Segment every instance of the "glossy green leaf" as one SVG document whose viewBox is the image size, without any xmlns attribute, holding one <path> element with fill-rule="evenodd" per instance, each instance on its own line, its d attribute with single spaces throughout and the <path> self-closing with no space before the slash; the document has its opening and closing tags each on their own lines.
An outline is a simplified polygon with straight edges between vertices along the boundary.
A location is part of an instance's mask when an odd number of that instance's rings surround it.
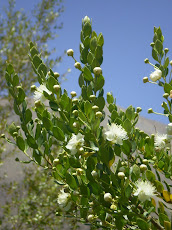
<svg viewBox="0 0 172 230">
<path fill-rule="evenodd" d="M 87 21 L 83 27 L 83 31 L 84 37 L 90 36 L 92 32 L 91 24 L 88 22 Z"/>
<path fill-rule="evenodd" d="M 49 101 L 50 108 L 54 111 L 58 111 L 59 106 L 58 106 L 57 102 L 53 101 Z"/>
<path fill-rule="evenodd" d="M 94 88 L 95 92 L 96 92 L 101 89 L 104 85 L 105 80 L 104 79 L 103 75 L 99 75 L 95 80 L 94 83 Z"/>
<path fill-rule="evenodd" d="M 100 33 L 97 40 L 98 40 L 98 44 L 99 46 L 103 46 L 104 42 L 104 39 L 102 33 Z"/>
<path fill-rule="evenodd" d="M 80 59 L 83 64 L 86 64 L 87 62 L 88 49 L 86 48 L 84 48 L 81 52 L 81 54 Z"/>
<path fill-rule="evenodd" d="M 31 113 L 30 109 L 27 109 L 25 112 L 25 121 L 26 125 L 30 120 L 31 122 L 32 116 L 32 111 Z"/>
<path fill-rule="evenodd" d="M 93 77 L 90 70 L 89 70 L 87 66 L 84 66 L 83 71 L 84 79 L 87 81 L 92 81 L 93 79 Z"/>
<path fill-rule="evenodd" d="M 97 39 L 98 38 L 95 37 L 91 38 L 90 45 L 91 52 L 92 50 L 94 52 L 97 46 Z"/>
<path fill-rule="evenodd" d="M 42 62 L 42 61 L 38 55 L 35 55 L 33 59 L 33 64 L 36 69 L 39 67 Z"/>
<path fill-rule="evenodd" d="M 158 55 L 155 49 L 153 47 L 152 52 L 152 57 L 155 59 L 153 60 L 159 61 L 158 56 Z"/>
<path fill-rule="evenodd" d="M 84 40 L 83 43 L 85 48 L 89 48 L 90 43 L 90 39 L 88 35 Z"/>
<path fill-rule="evenodd" d="M 137 218 L 136 223 L 137 221 L 137 224 L 141 230 L 146 230 L 150 229 L 150 227 L 149 223 L 148 223 L 144 220 L 140 218 Z"/>
<path fill-rule="evenodd" d="M 126 119 L 123 124 L 123 128 L 129 133 L 131 132 L 132 126 L 132 125 L 129 119 Z"/>
<path fill-rule="evenodd" d="M 18 85 L 19 83 L 19 78 L 17 74 L 15 74 L 13 78 L 13 85 L 14 87 Z"/>
<path fill-rule="evenodd" d="M 33 46 L 30 50 L 31 56 L 33 59 L 34 57 L 34 56 L 39 54 L 38 50 Z"/>
<path fill-rule="evenodd" d="M 171 89 L 172 91 L 172 86 L 170 84 L 166 83 L 164 85 L 164 92 L 170 94 Z"/>
<path fill-rule="evenodd" d="M 165 68 L 167 68 L 169 64 L 169 58 L 168 56 L 165 60 L 164 67 Z"/>
<path fill-rule="evenodd" d="M 163 49 L 163 45 L 161 41 L 158 39 L 157 39 L 155 43 L 155 47 L 159 54 L 161 54 Z"/>
<path fill-rule="evenodd" d="M 16 143 L 19 149 L 23 151 L 25 150 L 25 143 L 24 139 L 20 136 L 17 136 L 16 141 Z"/>
<path fill-rule="evenodd" d="M 68 173 L 66 173 L 66 181 L 68 185 L 69 185 L 71 189 L 75 190 L 79 187 L 78 186 L 74 177 Z"/>
<path fill-rule="evenodd" d="M 130 142 L 128 140 L 124 140 L 123 142 L 122 149 L 125 155 L 126 153 L 127 156 L 131 154 L 132 147 Z"/>
<path fill-rule="evenodd" d="M 89 52 L 87 58 L 88 63 L 91 65 L 95 57 L 93 53 L 90 51 Z"/>
<path fill-rule="evenodd" d="M 12 74 L 14 71 L 14 69 L 12 65 L 10 64 L 8 64 L 6 68 L 6 71 L 10 74 Z"/>
<path fill-rule="evenodd" d="M 65 137 L 64 132 L 58 127 L 54 126 L 52 130 L 53 132 L 54 137 L 59 140 L 62 141 L 64 141 Z"/>
<path fill-rule="evenodd" d="M 149 170 L 146 171 L 146 176 L 149 181 L 153 182 L 157 179 L 156 178 L 153 172 Z"/>
</svg>

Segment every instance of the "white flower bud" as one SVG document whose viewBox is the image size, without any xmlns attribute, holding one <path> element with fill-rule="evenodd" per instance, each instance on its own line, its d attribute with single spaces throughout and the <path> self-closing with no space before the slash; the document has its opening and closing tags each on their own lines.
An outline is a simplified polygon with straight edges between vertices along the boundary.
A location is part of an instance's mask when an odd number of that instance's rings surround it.
<svg viewBox="0 0 172 230">
<path fill-rule="evenodd" d="M 77 98 L 73 98 L 75 99 L 72 99 L 72 103 L 77 104 L 78 103 L 78 99 Z"/>
<path fill-rule="evenodd" d="M 71 112 L 75 115 L 73 116 L 78 116 L 78 110 L 73 110 L 73 112 Z"/>
<path fill-rule="evenodd" d="M 149 108 L 148 111 L 149 115 L 151 113 L 153 113 L 153 109 L 151 108 Z"/>
<path fill-rule="evenodd" d="M 166 48 L 164 49 L 165 53 L 166 54 L 167 54 L 169 50 L 170 49 Z"/>
<path fill-rule="evenodd" d="M 145 164 L 141 164 L 140 167 L 141 172 L 143 172 L 147 170 L 147 166 Z"/>
<path fill-rule="evenodd" d="M 143 61 L 147 64 L 149 63 L 149 59 L 147 58 Z"/>
<path fill-rule="evenodd" d="M 93 73 L 96 75 L 98 75 L 102 74 L 102 69 L 100 67 L 96 67 L 93 69 Z"/>
<path fill-rule="evenodd" d="M 91 175 L 94 177 L 92 178 L 97 178 L 98 176 L 98 174 L 94 169 L 91 173 Z"/>
<path fill-rule="evenodd" d="M 96 111 L 96 116 L 97 118 L 101 118 L 102 116 L 102 112 L 98 111 L 97 113 Z"/>
<path fill-rule="evenodd" d="M 73 49 L 68 49 L 67 51 L 67 55 L 73 57 L 74 52 Z"/>
<path fill-rule="evenodd" d="M 89 222 L 92 222 L 94 219 L 95 218 L 94 215 L 91 214 L 90 216 L 89 214 L 87 218 Z"/>
<path fill-rule="evenodd" d="M 114 204 L 113 203 L 110 207 L 110 209 L 115 210 L 117 210 L 117 206 Z"/>
<path fill-rule="evenodd" d="M 77 128 L 79 124 L 76 122 L 74 122 L 73 125 L 74 128 Z"/>
<path fill-rule="evenodd" d="M 105 193 L 104 196 L 104 200 L 107 202 L 112 202 L 112 195 L 109 193 Z"/>
<path fill-rule="evenodd" d="M 61 85 L 54 85 L 53 88 L 57 93 L 61 87 L 59 86 Z"/>
<path fill-rule="evenodd" d="M 169 94 L 168 93 L 164 93 L 163 96 L 166 100 L 169 96 Z"/>
<path fill-rule="evenodd" d="M 170 64 L 172 67 L 172 61 L 171 59 Z"/>
<path fill-rule="evenodd" d="M 82 170 L 84 169 L 79 168 L 77 169 L 76 170 L 77 175 L 82 175 L 84 171 Z"/>
<path fill-rule="evenodd" d="M 1 138 L 5 138 L 5 134 L 1 134 L 0 138 L 1 136 Z"/>
<path fill-rule="evenodd" d="M 54 165 L 56 165 L 60 163 L 60 160 L 58 159 L 54 159 L 53 162 Z"/>
<path fill-rule="evenodd" d="M 83 22 L 84 20 L 84 24 L 88 22 L 89 24 L 90 22 L 90 18 L 87 16 L 85 16 Z"/>
<path fill-rule="evenodd" d="M 125 176 L 124 172 L 118 172 L 118 177 L 121 179 L 123 179 Z"/>
<path fill-rule="evenodd" d="M 142 163 L 143 161 L 143 164 L 148 164 L 148 160 L 147 159 L 143 159 Z"/>
<path fill-rule="evenodd" d="M 143 83 L 145 83 L 149 82 L 148 77 L 144 77 L 143 79 Z"/>
<path fill-rule="evenodd" d="M 136 109 L 137 113 L 138 113 L 142 111 L 142 108 L 141 107 L 137 107 Z"/>
<path fill-rule="evenodd" d="M 95 101 L 93 100 L 97 97 L 94 95 L 90 95 L 90 98 L 89 96 L 90 100 Z"/>
<path fill-rule="evenodd" d="M 75 97 L 77 95 L 75 91 L 71 91 L 71 93 L 70 93 L 72 97 Z"/>
<path fill-rule="evenodd" d="M 81 69 L 81 64 L 79 62 L 75 62 L 74 66 L 76 67 L 74 68 Z"/>
<path fill-rule="evenodd" d="M 161 79 L 162 73 L 162 71 L 158 69 L 154 69 L 156 70 L 150 74 L 150 78 L 153 82 L 157 82 L 156 81 Z"/>
<path fill-rule="evenodd" d="M 99 107 L 95 105 L 93 107 L 92 105 L 92 110 L 96 112 L 97 111 L 99 110 Z"/>
<path fill-rule="evenodd" d="M 57 78 L 61 75 L 57 72 L 54 72 L 55 79 L 56 78 Z"/>
</svg>

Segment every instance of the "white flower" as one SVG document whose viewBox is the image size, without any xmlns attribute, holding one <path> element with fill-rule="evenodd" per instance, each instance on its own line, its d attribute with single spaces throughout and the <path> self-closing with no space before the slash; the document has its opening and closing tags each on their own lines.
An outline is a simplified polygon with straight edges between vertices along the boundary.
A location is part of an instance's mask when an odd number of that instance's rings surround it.
<svg viewBox="0 0 172 230">
<path fill-rule="evenodd" d="M 40 85 L 36 90 L 34 93 L 34 101 L 39 100 L 42 102 L 45 102 L 46 99 L 44 95 L 43 96 L 43 91 L 44 91 L 50 95 L 51 93 L 46 87 L 45 85 Z"/>
<path fill-rule="evenodd" d="M 123 128 L 121 125 L 118 125 L 114 123 L 112 123 L 110 127 L 110 125 L 108 125 L 108 130 L 104 133 L 107 140 L 112 142 L 114 144 L 119 144 L 121 145 L 123 140 L 129 139 L 128 138 L 127 133 Z"/>
<path fill-rule="evenodd" d="M 137 189 L 135 189 L 135 191 L 134 196 L 138 196 L 138 198 L 141 202 L 145 202 L 145 201 L 150 199 L 150 198 L 155 196 L 156 189 L 155 188 L 149 181 L 137 181 L 135 185 L 136 185 Z"/>
<path fill-rule="evenodd" d="M 71 150 L 71 152 L 73 155 L 76 154 L 77 150 L 78 149 L 83 146 L 84 142 L 84 136 L 80 133 L 76 134 L 78 135 L 72 134 L 72 137 L 71 138 L 66 146 L 67 149 Z"/>
<path fill-rule="evenodd" d="M 66 206 L 70 197 L 70 194 L 69 193 L 65 193 L 63 189 L 61 190 L 60 191 L 60 192 L 58 196 L 57 201 L 60 206 L 61 208 L 62 206 L 62 208 Z"/>
<path fill-rule="evenodd" d="M 155 82 L 160 79 L 162 75 L 162 71 L 158 69 L 154 69 L 156 70 L 150 74 L 150 79 L 154 82 Z"/>
<path fill-rule="evenodd" d="M 167 136 L 166 134 L 158 134 L 158 132 L 155 136 L 154 140 L 154 144 L 157 149 L 161 149 L 165 148 L 166 144 Z"/>
</svg>

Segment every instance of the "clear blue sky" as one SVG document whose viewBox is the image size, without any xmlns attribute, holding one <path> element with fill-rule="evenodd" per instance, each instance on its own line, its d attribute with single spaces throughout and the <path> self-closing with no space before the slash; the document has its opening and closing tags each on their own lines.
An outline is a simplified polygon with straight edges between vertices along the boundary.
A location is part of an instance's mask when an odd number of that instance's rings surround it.
<svg viewBox="0 0 172 230">
<path fill-rule="evenodd" d="M 141 115 L 151 119 L 157 120 L 168 124 L 168 119 L 160 116 L 147 114 L 147 109 L 151 107 L 158 112 L 162 112 L 161 104 L 163 101 L 163 89 L 153 84 L 142 84 L 142 78 L 149 75 L 154 70 L 151 66 L 144 64 L 144 60 L 147 56 L 151 60 L 151 50 L 150 43 L 152 42 L 154 26 L 161 27 L 165 40 L 164 46 L 170 49 L 169 55 L 171 61 L 172 55 L 172 0 L 166 0 L 163 1 L 159 0 L 104 0 L 64 0 L 65 11 L 61 17 L 65 27 L 59 31 L 59 36 L 55 42 L 59 56 L 65 49 L 73 48 L 75 54 L 75 58 L 79 61 L 79 49 L 81 25 L 82 18 L 87 14 L 93 21 L 93 29 L 98 33 L 102 32 L 105 40 L 104 49 L 104 61 L 102 67 L 105 80 L 105 93 L 111 91 L 117 100 L 117 104 L 125 108 L 131 104 L 136 107 L 139 106 L 143 109 Z M 75 90 L 79 95 L 80 91 L 78 84 L 79 71 L 74 69 L 74 63 L 72 59 L 66 56 L 63 62 L 55 71 L 62 73 L 66 68 L 71 68 L 72 72 L 68 76 L 68 80 L 61 85 L 69 91 Z M 24 8 L 28 10 L 33 7 L 36 0 L 25 1 L 23 0 L 16 0 L 16 8 Z M 0 7 L 4 4 L 5 0 L 0 0 Z"/>
</svg>

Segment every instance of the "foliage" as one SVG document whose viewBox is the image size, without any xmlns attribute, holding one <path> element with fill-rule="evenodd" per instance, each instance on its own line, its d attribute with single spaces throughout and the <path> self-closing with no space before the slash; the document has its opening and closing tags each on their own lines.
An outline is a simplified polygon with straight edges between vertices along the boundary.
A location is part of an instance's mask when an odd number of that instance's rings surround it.
<svg viewBox="0 0 172 230">
<path fill-rule="evenodd" d="M 54 179 L 61 189 L 57 197 L 57 201 L 61 209 L 59 215 L 66 213 L 78 221 L 90 225 L 92 229 L 146 229 L 171 229 L 171 224 L 167 212 L 168 206 L 171 202 L 171 186 L 165 178 L 162 182 L 162 174 L 171 181 L 172 177 L 172 156 L 170 155 L 169 138 L 158 134 L 149 136 L 135 127 L 137 123 L 141 109 L 130 106 L 124 111 L 118 110 L 112 94 L 108 93 L 105 102 L 104 95 L 104 79 L 101 66 L 103 59 L 103 47 L 104 41 L 102 33 L 98 35 L 93 31 L 90 19 L 86 16 L 82 22 L 80 57 L 83 66 L 75 59 L 73 50 L 69 49 L 66 53 L 74 59 L 76 68 L 80 71 L 79 82 L 81 89 L 81 94 L 78 98 L 73 90 L 70 97 L 66 90 L 61 89 L 58 79 L 50 67 L 45 65 L 38 50 L 31 41 L 30 46 L 30 59 L 41 87 L 32 87 L 35 91 L 35 105 L 29 109 L 26 96 L 12 65 L 8 64 L 6 70 L 6 79 L 9 90 L 14 99 L 14 111 L 20 118 L 21 124 L 20 129 L 13 123 L 7 128 L 15 144 L 28 158 L 28 162 L 34 162 L 52 173 Z M 155 52 L 157 52 L 157 60 L 164 55 L 162 46 L 163 38 L 160 29 L 155 29 Z M 110 114 L 108 118 L 108 127 L 104 128 L 101 123 L 105 118 L 104 110 L 106 102 Z M 167 63 L 163 70 L 161 65 L 156 67 L 162 71 L 162 78 L 166 79 Z M 33 119 L 34 112 L 37 117 Z M 158 203 L 154 202 L 158 197 Z M 158 82 L 160 76 L 158 71 Z"/>
</svg>

